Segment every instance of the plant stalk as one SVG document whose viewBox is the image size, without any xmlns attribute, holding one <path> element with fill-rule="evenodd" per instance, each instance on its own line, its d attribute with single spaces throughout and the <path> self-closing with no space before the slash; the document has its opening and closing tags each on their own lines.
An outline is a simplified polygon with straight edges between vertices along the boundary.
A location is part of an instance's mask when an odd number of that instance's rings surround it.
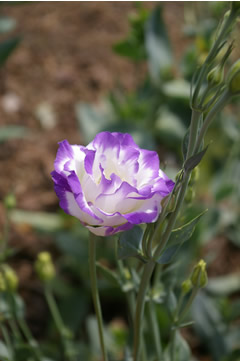
<svg viewBox="0 0 240 361">
<path fill-rule="evenodd" d="M 97 319 L 98 325 L 99 336 L 103 359 L 104 361 L 108 361 L 107 353 L 104 341 L 104 337 L 103 324 L 102 314 L 99 295 L 97 284 L 96 263 L 96 237 L 93 233 L 89 233 L 89 267 L 90 277 L 92 296 L 93 301 L 96 315 Z"/>
</svg>

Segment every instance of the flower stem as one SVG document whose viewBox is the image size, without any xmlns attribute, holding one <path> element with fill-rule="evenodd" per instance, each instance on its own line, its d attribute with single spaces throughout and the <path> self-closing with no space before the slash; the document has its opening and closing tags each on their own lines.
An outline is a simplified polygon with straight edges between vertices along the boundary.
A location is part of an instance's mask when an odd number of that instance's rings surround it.
<svg viewBox="0 0 240 361">
<path fill-rule="evenodd" d="M 94 234 L 90 233 L 89 234 L 89 265 L 90 277 L 91 285 L 92 297 L 98 324 L 98 327 L 100 343 L 102 352 L 103 360 L 106 361 L 108 360 L 107 354 L 105 346 L 104 339 L 103 322 L 101 308 L 100 301 L 97 284 L 96 265 L 96 238 Z"/>
<path fill-rule="evenodd" d="M 135 316 L 134 325 L 134 361 L 139 361 L 140 353 L 141 349 L 142 327 L 143 318 L 145 301 L 145 296 L 149 283 L 151 276 L 155 266 L 155 262 L 151 259 L 145 266 L 141 281 L 137 299 Z"/>
<path fill-rule="evenodd" d="M 67 330 L 62 319 L 52 292 L 51 287 L 50 285 L 46 283 L 44 288 L 45 294 L 46 299 L 52 316 L 57 329 L 60 335 L 64 352 L 66 359 L 70 361 L 75 359 L 74 355 L 71 349 L 71 347 L 69 343 L 69 338 L 71 337 L 69 333 L 70 331 Z"/>
<path fill-rule="evenodd" d="M 180 314 L 179 316 L 178 323 L 182 323 L 181 322 L 185 317 L 189 310 L 196 296 L 199 289 L 198 287 L 194 287 L 190 296 L 184 308 Z"/>
<path fill-rule="evenodd" d="M 147 304 L 147 307 L 149 322 L 150 327 L 152 331 L 153 339 L 155 348 L 158 361 L 161 361 L 162 359 L 162 353 L 161 340 L 159 328 L 158 323 L 156 318 L 155 309 L 155 305 L 151 298 L 150 300 Z"/>
</svg>

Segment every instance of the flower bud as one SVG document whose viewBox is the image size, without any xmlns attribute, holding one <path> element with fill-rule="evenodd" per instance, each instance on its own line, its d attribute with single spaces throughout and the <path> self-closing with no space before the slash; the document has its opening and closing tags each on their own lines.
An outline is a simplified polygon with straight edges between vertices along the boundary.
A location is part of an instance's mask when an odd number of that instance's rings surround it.
<svg viewBox="0 0 240 361">
<path fill-rule="evenodd" d="M 190 181 L 189 180 L 189 185 L 193 185 L 194 184 L 198 181 L 199 177 L 199 166 L 196 166 L 193 170 L 191 174 Z"/>
<path fill-rule="evenodd" d="M 207 78 L 208 84 L 214 86 L 222 83 L 224 78 L 224 74 L 223 67 L 221 67 L 218 65 L 217 65 L 208 73 Z"/>
<path fill-rule="evenodd" d="M 39 278 L 43 281 L 48 281 L 52 280 L 55 276 L 56 271 L 55 270 L 54 264 L 53 264 L 51 256 L 49 252 L 41 252 L 40 254 L 39 252 L 37 259 L 35 263 L 35 269 L 37 273 Z"/>
<path fill-rule="evenodd" d="M 200 260 L 198 264 L 194 267 L 191 277 L 191 281 L 193 286 L 200 288 L 205 287 L 208 281 L 208 279 L 206 269 L 206 263 L 204 260 Z"/>
<path fill-rule="evenodd" d="M 0 292 L 2 292 L 6 291 L 6 284 L 5 279 L 1 271 L 0 273 Z"/>
<path fill-rule="evenodd" d="M 237 94 L 240 93 L 240 59 L 238 59 L 232 66 L 228 73 L 227 80 L 230 92 L 233 94 Z"/>
<path fill-rule="evenodd" d="M 186 279 L 188 280 L 183 281 L 181 287 L 183 293 L 186 294 L 191 290 L 193 285 L 192 286 L 192 281 L 190 279 Z"/>
<path fill-rule="evenodd" d="M 10 210 L 11 209 L 15 208 L 16 206 L 16 199 L 13 193 L 9 193 L 4 199 L 4 204 L 6 208 Z"/>
<path fill-rule="evenodd" d="M 16 291 L 16 290 L 18 286 L 18 278 L 14 270 L 9 266 L 5 264 L 3 264 L 2 267 L 0 274 L 0 291 L 8 291 L 12 292 Z"/>
<path fill-rule="evenodd" d="M 191 203 L 195 196 L 195 190 L 190 186 L 189 186 L 186 193 L 185 198 L 186 203 Z"/>
</svg>

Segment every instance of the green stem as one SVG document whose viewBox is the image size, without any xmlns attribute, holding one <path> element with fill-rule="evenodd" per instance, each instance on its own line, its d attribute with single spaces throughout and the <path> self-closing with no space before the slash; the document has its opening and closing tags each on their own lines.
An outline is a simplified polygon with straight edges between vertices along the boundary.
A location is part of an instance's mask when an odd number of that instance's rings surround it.
<svg viewBox="0 0 240 361">
<path fill-rule="evenodd" d="M 89 234 L 89 264 L 90 278 L 92 295 L 96 316 L 97 318 L 99 335 L 101 348 L 102 352 L 103 360 L 106 361 L 108 360 L 107 354 L 105 346 L 104 339 L 103 322 L 101 308 L 100 301 L 97 284 L 96 265 L 96 238 L 94 234 L 90 233 Z"/>
<path fill-rule="evenodd" d="M 175 357 L 175 349 L 176 333 L 176 329 L 175 327 L 172 331 L 171 335 L 170 344 L 170 361 L 174 361 Z"/>
<path fill-rule="evenodd" d="M 193 154 L 194 146 L 196 142 L 197 132 L 198 134 L 198 129 L 199 119 L 201 115 L 201 112 L 198 111 L 193 109 L 192 113 L 192 117 L 190 125 L 189 141 L 187 154 L 186 159 L 188 159 Z"/>
<path fill-rule="evenodd" d="M 199 289 L 198 287 L 194 287 L 192 291 L 191 295 L 188 300 L 184 308 L 180 314 L 179 316 L 178 323 L 179 325 L 185 317 L 189 310 L 196 296 Z"/>
<path fill-rule="evenodd" d="M 158 323 L 156 317 L 155 309 L 155 305 L 152 300 L 151 298 L 147 304 L 148 317 L 150 326 L 152 332 L 154 344 L 156 350 L 157 360 L 160 361 L 162 360 L 162 355 L 161 340 L 159 328 Z"/>
<path fill-rule="evenodd" d="M 60 314 L 59 310 L 52 292 L 51 287 L 49 284 L 45 283 L 45 287 L 44 290 L 46 299 L 52 316 L 56 327 L 60 335 L 64 352 L 66 358 L 70 360 L 74 360 L 74 356 L 71 351 L 69 343 L 69 336 L 66 336 L 66 332 L 67 332 L 66 328 Z"/>
<path fill-rule="evenodd" d="M 11 342 L 7 328 L 2 324 L 0 324 L 0 327 L 3 338 L 6 344 L 7 348 L 10 352 L 12 357 L 13 357 L 13 361 L 15 360 L 14 350 Z"/>
<path fill-rule="evenodd" d="M 142 327 L 144 309 L 145 301 L 145 296 L 149 283 L 151 276 L 155 266 L 155 262 L 153 260 L 149 260 L 144 267 L 144 269 L 137 298 L 135 317 L 134 324 L 134 361 L 139 361 L 140 353 L 141 349 Z"/>
</svg>

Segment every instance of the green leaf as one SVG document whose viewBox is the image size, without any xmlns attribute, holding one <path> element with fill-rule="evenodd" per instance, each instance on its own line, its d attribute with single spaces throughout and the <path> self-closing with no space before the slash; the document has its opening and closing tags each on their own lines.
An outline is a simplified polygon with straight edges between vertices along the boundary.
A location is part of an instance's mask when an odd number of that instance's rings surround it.
<svg viewBox="0 0 240 361">
<path fill-rule="evenodd" d="M 171 98 L 174 98 L 188 101 L 190 96 L 190 83 L 182 79 L 175 79 L 168 82 L 163 85 L 163 91 L 165 95 Z"/>
<path fill-rule="evenodd" d="M 18 224 L 22 224 L 22 223 L 31 225 L 33 227 L 39 230 L 44 231 L 50 232 L 51 231 L 56 231 L 60 229 L 64 226 L 64 222 L 62 217 L 59 215 L 53 213 L 41 212 L 34 212 L 19 210 L 14 210 L 10 212 L 10 217 L 11 221 Z"/>
<path fill-rule="evenodd" d="M 146 52 L 143 44 L 139 43 L 136 38 L 129 38 L 125 40 L 124 40 L 113 45 L 113 50 L 118 54 L 122 56 L 130 58 L 135 61 L 141 61 L 146 59 Z"/>
<path fill-rule="evenodd" d="M 235 188 L 234 184 L 224 184 L 220 186 L 220 187 L 217 191 L 215 195 L 215 198 L 217 202 L 219 202 L 228 197 L 232 195 L 235 189 Z"/>
<path fill-rule="evenodd" d="M 174 356 L 174 360 L 177 361 L 187 361 L 191 360 L 191 352 L 189 347 L 187 343 L 179 331 L 177 331 L 175 337 L 175 346 L 174 350 L 175 350 Z M 164 359 L 165 361 L 169 361 L 171 360 L 170 351 L 170 346 L 169 344 L 164 353 Z"/>
<path fill-rule="evenodd" d="M 13 356 L 11 352 L 4 343 L 0 340 L 0 359 L 3 361 L 11 361 L 13 360 Z"/>
<path fill-rule="evenodd" d="M 240 273 L 234 273 L 236 274 L 225 275 L 220 277 L 210 278 L 207 286 L 206 287 L 207 291 L 215 295 L 219 295 L 226 296 L 239 291 L 240 289 Z"/>
<path fill-rule="evenodd" d="M 205 149 L 198 153 L 192 156 L 185 161 L 184 166 L 185 171 L 190 171 L 194 169 L 200 162 L 205 154 L 208 148 L 208 146 L 206 146 Z"/>
<path fill-rule="evenodd" d="M 14 29 L 16 25 L 16 20 L 10 17 L 4 16 L 0 16 L 0 34 L 3 33 L 9 32 L 10 31 Z"/>
<path fill-rule="evenodd" d="M 144 259 L 143 254 L 141 247 L 141 243 L 143 235 L 143 231 L 141 227 L 137 226 L 136 226 L 131 229 L 122 233 L 120 236 L 119 240 L 118 253 L 118 259 L 122 259 L 130 257 L 136 257 L 141 259 L 142 260 Z"/>
<path fill-rule="evenodd" d="M 173 230 L 169 239 L 167 248 L 165 248 L 165 249 L 160 257 L 157 261 L 160 264 L 166 264 L 171 262 L 184 242 L 186 242 L 191 236 L 192 235 L 196 225 L 199 221 L 201 217 L 205 214 L 207 210 L 206 210 L 200 214 L 189 222 L 183 226 Z"/>
<path fill-rule="evenodd" d="M 15 126 L 11 125 L 13 126 L 6 126 L 0 127 L 0 143 L 2 143 L 10 139 L 23 138 L 27 136 L 28 135 L 28 131 L 26 127 L 20 126 Z"/>
<path fill-rule="evenodd" d="M 194 325 L 193 326 L 200 337 L 204 345 L 208 348 L 212 355 L 213 359 L 219 361 L 224 359 L 224 358 L 230 351 L 226 341 L 226 336 L 228 331 L 226 325 L 224 325 L 223 321 L 219 312 L 216 302 L 212 299 L 206 295 L 205 291 L 199 291 L 197 296 L 192 305 L 192 317 L 194 321 Z"/>
<path fill-rule="evenodd" d="M 75 111 L 76 109 L 76 114 L 79 126 L 83 134 L 85 142 L 88 143 L 93 140 L 96 134 L 114 124 L 115 124 L 114 117 L 112 116 L 112 112 L 109 106 L 106 102 L 102 103 L 98 106 L 89 105 L 88 103 L 80 103 L 76 104 Z"/>
<path fill-rule="evenodd" d="M 146 49 L 148 58 L 150 74 L 155 82 L 162 78 L 165 79 L 169 74 L 172 68 L 173 62 L 173 58 L 169 39 L 166 27 L 165 26 L 162 14 L 162 8 L 159 6 L 157 6 L 146 23 L 145 42 Z"/>
<path fill-rule="evenodd" d="M 8 39 L 3 42 L 0 43 L 0 66 L 4 65 L 7 59 L 10 55 L 15 49 L 19 43 L 20 41 L 20 37 L 16 37 L 14 38 Z"/>
</svg>

